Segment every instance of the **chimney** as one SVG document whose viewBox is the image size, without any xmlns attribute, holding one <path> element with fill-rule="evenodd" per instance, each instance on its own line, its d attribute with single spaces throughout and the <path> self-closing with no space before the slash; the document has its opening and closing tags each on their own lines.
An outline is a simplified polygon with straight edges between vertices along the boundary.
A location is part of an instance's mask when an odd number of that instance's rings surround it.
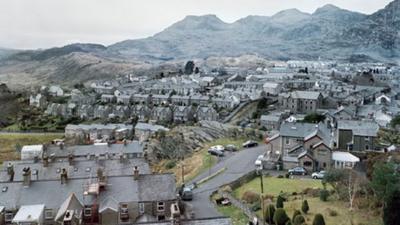
<svg viewBox="0 0 400 225">
<path fill-rule="evenodd" d="M 7 168 L 7 172 L 9 176 L 9 180 L 11 183 L 14 179 L 14 168 L 12 164 L 10 163 L 8 163 Z"/>
<path fill-rule="evenodd" d="M 65 168 L 63 168 L 60 176 L 61 180 L 61 184 L 66 184 L 67 182 L 68 176 L 67 172 Z"/>
<path fill-rule="evenodd" d="M 48 158 L 47 154 L 44 154 L 42 161 L 43 159 L 43 167 L 48 167 L 49 161 L 49 156 Z"/>
<path fill-rule="evenodd" d="M 60 142 L 59 145 L 60 149 L 63 150 L 64 148 L 64 142 Z"/>
<path fill-rule="evenodd" d="M 107 141 L 107 146 L 110 147 L 112 146 L 110 145 L 112 145 L 110 141 Z"/>
<path fill-rule="evenodd" d="M 139 176 L 139 170 L 138 166 L 134 166 L 133 175 L 134 175 L 134 179 L 137 180 L 138 180 Z"/>
<path fill-rule="evenodd" d="M 127 146 L 127 140 L 125 138 L 123 141 L 124 146 Z"/>
<path fill-rule="evenodd" d="M 104 182 L 105 178 L 103 169 L 100 167 L 97 169 L 97 175 L 99 182 Z"/>
<path fill-rule="evenodd" d="M 72 153 L 68 155 L 68 161 L 70 166 L 74 165 L 73 164 L 74 156 Z"/>
<path fill-rule="evenodd" d="M 23 186 L 25 187 L 29 187 L 31 182 L 31 172 L 30 167 L 24 167 L 23 170 Z"/>
</svg>

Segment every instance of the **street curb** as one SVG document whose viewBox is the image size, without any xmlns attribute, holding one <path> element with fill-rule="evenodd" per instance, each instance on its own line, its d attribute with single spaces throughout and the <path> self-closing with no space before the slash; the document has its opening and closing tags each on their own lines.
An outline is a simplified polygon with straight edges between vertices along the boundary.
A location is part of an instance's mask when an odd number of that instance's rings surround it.
<svg viewBox="0 0 400 225">
<path fill-rule="evenodd" d="M 215 177 L 224 172 L 227 168 L 225 167 L 221 169 L 214 173 L 209 176 L 202 179 L 198 182 L 197 181 L 197 185 L 200 185 Z"/>
</svg>

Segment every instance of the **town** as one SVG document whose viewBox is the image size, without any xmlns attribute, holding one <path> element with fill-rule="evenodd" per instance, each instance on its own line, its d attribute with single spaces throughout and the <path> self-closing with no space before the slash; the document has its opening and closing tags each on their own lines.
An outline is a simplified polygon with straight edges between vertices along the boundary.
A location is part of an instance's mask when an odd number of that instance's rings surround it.
<svg viewBox="0 0 400 225">
<path fill-rule="evenodd" d="M 49 116 L 68 121 L 58 139 L 47 142 L 21 146 L 15 159 L 4 161 L 0 179 L 1 224 L 153 224 L 233 224 L 229 214 L 221 214 L 219 208 L 234 207 L 243 211 L 245 220 L 256 223 L 267 220 L 264 206 L 253 209 L 252 200 L 243 200 L 225 189 L 243 188 L 235 182 L 243 179 L 250 183 L 259 176 L 285 177 L 302 182 L 314 182 L 323 191 L 320 180 L 333 171 L 350 171 L 356 181 L 371 176 L 368 166 L 372 156 L 398 163 L 399 140 L 394 137 L 399 129 L 400 67 L 379 63 L 343 64 L 332 61 L 303 61 L 271 62 L 269 66 L 252 69 L 232 67 L 217 71 L 196 67 L 192 60 L 181 66 L 185 71 L 151 79 L 128 74 L 112 80 L 101 80 L 71 88 L 54 85 L 33 89 L 29 98 L 29 107 L 45 117 Z M 199 161 L 192 174 L 185 174 L 184 170 L 198 150 L 203 148 L 210 162 Z M 60 132 L 59 128 L 38 127 L 34 123 L 24 129 L 43 132 Z M 160 143 L 183 135 L 182 143 L 167 147 Z M 186 134 L 188 126 L 200 129 L 191 135 Z M 290 199 L 292 194 L 287 192 L 285 198 L 281 192 L 278 198 Z M 166 159 L 165 170 L 156 169 Z M 362 190 L 360 183 L 358 189 L 354 189 L 354 195 Z M 262 197 L 262 204 L 273 199 Z M 357 198 L 365 198 L 364 194 L 358 194 Z M 252 193 L 247 190 L 242 198 Z M 353 208 L 353 197 L 348 200 Z M 4 132 L 12 132 L 5 127 Z"/>
</svg>

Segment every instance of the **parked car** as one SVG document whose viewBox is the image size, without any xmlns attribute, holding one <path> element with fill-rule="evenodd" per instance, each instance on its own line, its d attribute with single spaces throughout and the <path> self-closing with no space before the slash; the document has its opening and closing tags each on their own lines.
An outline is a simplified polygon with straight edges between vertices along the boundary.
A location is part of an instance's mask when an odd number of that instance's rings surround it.
<svg viewBox="0 0 400 225">
<path fill-rule="evenodd" d="M 232 151 L 233 152 L 238 150 L 238 149 L 235 145 L 231 144 L 229 144 L 225 146 L 225 150 L 228 151 Z"/>
<path fill-rule="evenodd" d="M 224 153 L 223 152 L 219 150 L 213 149 L 210 148 L 208 151 L 209 154 L 214 155 L 220 157 L 224 156 Z"/>
<path fill-rule="evenodd" d="M 183 190 L 182 194 L 181 198 L 182 196 L 182 200 L 187 201 L 191 201 L 193 198 L 193 193 L 192 188 L 188 187 L 185 187 Z"/>
<path fill-rule="evenodd" d="M 252 140 L 248 140 L 250 141 L 245 141 L 247 142 L 243 143 L 243 148 L 249 148 L 258 146 L 258 142 Z"/>
<path fill-rule="evenodd" d="M 262 160 L 264 157 L 264 155 L 259 155 L 256 160 L 255 163 L 255 165 L 257 168 L 261 168 L 262 166 Z"/>
<path fill-rule="evenodd" d="M 225 151 L 225 147 L 221 145 L 217 145 L 210 147 L 210 149 L 219 151 L 224 152 Z"/>
<path fill-rule="evenodd" d="M 293 168 L 288 170 L 288 173 L 291 175 L 306 175 L 307 173 L 307 171 L 302 167 L 295 167 Z"/>
<path fill-rule="evenodd" d="M 312 178 L 315 179 L 323 179 L 326 173 L 325 171 L 319 171 L 321 172 L 316 172 L 312 173 Z"/>
</svg>

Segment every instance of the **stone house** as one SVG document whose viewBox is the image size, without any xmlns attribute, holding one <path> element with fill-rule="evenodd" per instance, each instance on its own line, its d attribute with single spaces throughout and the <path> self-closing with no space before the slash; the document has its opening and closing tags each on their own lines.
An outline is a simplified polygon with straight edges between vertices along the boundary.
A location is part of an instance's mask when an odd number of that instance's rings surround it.
<svg viewBox="0 0 400 225">
<path fill-rule="evenodd" d="M 282 115 L 282 113 L 273 113 L 275 114 L 267 115 L 262 115 L 260 119 L 260 126 L 268 130 L 279 130 L 281 124 L 283 120 Z"/>
<path fill-rule="evenodd" d="M 293 113 L 312 113 L 317 111 L 317 109 L 321 108 L 321 107 L 323 103 L 323 97 L 321 93 L 320 92 L 302 91 L 295 91 L 293 92 L 280 94 L 278 98 L 279 104 L 283 109 L 287 109 L 291 111 Z"/>
<path fill-rule="evenodd" d="M 137 123 L 134 129 L 135 131 L 135 137 L 141 142 L 147 141 L 151 136 L 152 135 L 159 131 L 169 131 L 169 129 L 164 127 L 160 125 L 156 125 L 147 123 L 143 123 L 139 122 L 140 123 Z"/>
<path fill-rule="evenodd" d="M 212 107 L 200 106 L 199 108 L 198 106 L 196 113 L 196 117 L 198 121 L 204 120 L 211 121 L 217 121 L 219 117 L 219 115 L 217 111 Z"/>
<path fill-rule="evenodd" d="M 379 129 L 379 125 L 375 122 L 371 121 L 366 121 L 344 120 L 339 120 L 338 122 L 337 129 L 336 133 L 338 146 L 337 146 L 339 150 L 356 151 L 374 150 L 378 150 L 379 147 L 377 142 L 377 138 Z"/>
<path fill-rule="evenodd" d="M 101 102 L 104 103 L 116 103 L 117 101 L 117 97 L 115 95 L 103 94 L 101 96 Z"/>
<path fill-rule="evenodd" d="M 43 109 L 44 108 L 47 106 L 47 101 L 45 96 L 39 93 L 40 94 L 35 95 L 31 95 L 29 101 L 29 105 L 32 106 Z"/>
</svg>

